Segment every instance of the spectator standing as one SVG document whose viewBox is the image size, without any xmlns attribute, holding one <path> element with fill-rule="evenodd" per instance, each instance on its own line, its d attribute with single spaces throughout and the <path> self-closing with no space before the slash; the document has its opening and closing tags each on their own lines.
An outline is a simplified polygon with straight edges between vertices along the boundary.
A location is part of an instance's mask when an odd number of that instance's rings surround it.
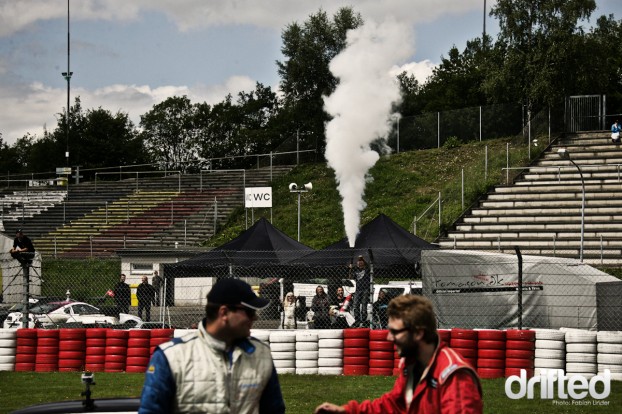
<svg viewBox="0 0 622 414">
<path fill-rule="evenodd" d="M 151 305 L 154 301 L 155 291 L 154 287 L 148 283 L 148 277 L 143 275 L 142 279 L 142 283 L 138 286 L 136 294 L 137 294 L 138 306 L 138 317 L 142 318 L 142 314 L 143 308 L 145 311 L 146 321 L 150 321 L 150 317 Z"/>
<path fill-rule="evenodd" d="M 323 403 L 315 409 L 314 414 L 336 413 L 345 414 L 372 414 L 381 413 L 410 414 L 450 414 L 479 414 L 483 412 L 481 386 L 475 370 L 455 351 L 439 340 L 436 328 L 437 322 L 431 301 L 424 297 L 416 295 L 403 295 L 392 300 L 388 307 L 388 340 L 394 343 L 400 356 L 400 374 L 391 391 L 374 400 L 368 400 L 363 402 L 351 401 L 342 406 L 329 403 Z"/>
<path fill-rule="evenodd" d="M 115 285 L 114 290 L 114 296 L 118 312 L 128 314 L 131 301 L 131 293 L 130 286 L 125 282 L 126 278 L 126 274 L 121 274 L 119 282 Z"/>
<path fill-rule="evenodd" d="M 375 328 L 386 329 L 388 322 L 387 310 L 389 302 L 389 299 L 384 289 L 381 289 L 378 294 L 378 300 L 372 304 L 373 310 L 373 319 L 376 325 Z"/>
<path fill-rule="evenodd" d="M 354 319 L 349 312 L 349 307 L 352 299 L 352 295 L 344 296 L 344 291 L 343 287 L 337 287 L 335 299 L 331 305 L 331 319 L 332 321 L 331 328 L 336 329 L 345 329 L 350 327 L 350 324 L 354 323 Z"/>
<path fill-rule="evenodd" d="M 330 317 L 329 315 L 330 305 L 327 294 L 322 286 L 318 286 L 316 289 L 316 294 L 312 300 L 311 310 L 313 313 L 314 329 L 325 329 L 330 327 Z"/>
<path fill-rule="evenodd" d="M 619 143 L 620 141 L 620 134 L 622 131 L 622 127 L 617 119 L 612 125 L 611 130 L 611 138 L 613 143 Z"/>
<path fill-rule="evenodd" d="M 153 287 L 155 292 L 155 299 L 154 304 L 157 306 L 162 306 L 161 297 L 163 285 L 163 279 L 159 274 L 159 273 L 156 269 L 153 273 L 152 284 Z"/>
<path fill-rule="evenodd" d="M 256 295 L 248 284 L 238 279 L 227 278 L 219 280 L 208 293 L 205 319 L 200 323 L 197 332 L 175 339 L 157 347 L 152 356 L 145 377 L 139 413 L 171 413 L 176 412 L 285 414 L 285 406 L 269 346 L 250 336 L 250 330 L 256 318 L 256 311 L 268 307 L 269 301 Z"/>
<path fill-rule="evenodd" d="M 23 233 L 22 229 L 18 229 L 16 232 L 16 237 L 14 238 L 13 245 L 9 252 L 13 258 L 17 260 L 22 266 L 27 266 L 31 264 L 34 257 L 35 252 L 35 248 L 31 240 L 25 235 Z"/>
<path fill-rule="evenodd" d="M 356 281 L 356 290 L 354 294 L 353 301 L 354 327 L 364 326 L 367 319 L 367 306 L 369 303 L 369 299 L 371 284 L 371 277 L 368 265 L 362 256 L 358 256 L 356 266 L 352 267 L 350 264 L 351 275 Z"/>
<path fill-rule="evenodd" d="M 296 309 L 298 305 L 296 298 L 292 292 L 288 292 L 285 297 L 282 304 L 283 312 L 283 329 L 296 329 Z"/>
</svg>

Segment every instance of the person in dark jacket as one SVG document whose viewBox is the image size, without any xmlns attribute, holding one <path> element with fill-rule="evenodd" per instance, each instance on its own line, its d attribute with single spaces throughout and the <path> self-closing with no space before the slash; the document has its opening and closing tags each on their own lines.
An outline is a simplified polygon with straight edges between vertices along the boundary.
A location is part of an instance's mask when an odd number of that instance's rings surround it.
<svg viewBox="0 0 622 414">
<path fill-rule="evenodd" d="M 155 294 L 155 290 L 153 286 L 149 284 L 147 276 L 142 276 L 142 283 L 138 286 L 136 294 L 137 294 L 138 306 L 138 316 L 142 319 L 142 312 L 144 308 L 145 310 L 146 321 L 150 321 L 150 317 L 151 305 L 154 300 Z"/>
<path fill-rule="evenodd" d="M 351 275 L 356 281 L 356 291 L 354 292 L 353 303 L 353 313 L 355 320 L 354 327 L 366 325 L 367 317 L 367 305 L 369 304 L 369 300 L 371 284 L 371 277 L 369 268 L 363 256 L 358 256 L 356 264 L 354 267 L 350 266 Z"/>
<path fill-rule="evenodd" d="M 314 329 L 325 329 L 330 327 L 330 317 L 329 315 L 330 305 L 327 294 L 322 286 L 318 286 L 316 289 L 316 295 L 313 297 L 312 302 L 311 310 L 314 314 L 313 318 L 314 322 Z"/>
<path fill-rule="evenodd" d="M 114 296 L 118 312 L 121 313 L 129 313 L 129 308 L 131 300 L 131 295 L 130 286 L 125 282 L 126 278 L 125 274 L 121 274 L 119 282 L 115 285 L 114 290 Z"/>
<path fill-rule="evenodd" d="M 373 320 L 376 328 L 382 329 L 386 329 L 388 323 L 388 319 L 387 310 L 389 302 L 389 298 L 386 293 L 385 290 L 381 289 L 378 294 L 378 300 L 373 303 Z"/>
<path fill-rule="evenodd" d="M 22 229 L 18 229 L 16 232 L 16 236 L 14 240 L 12 250 L 11 248 L 9 252 L 13 258 L 17 260 L 22 266 L 26 266 L 31 264 L 34 257 L 35 252 L 35 248 L 32 242 L 28 237 L 24 235 Z"/>
<path fill-rule="evenodd" d="M 163 279 L 159 274 L 157 270 L 156 269 L 153 273 L 152 284 L 153 287 L 155 292 L 155 299 L 154 304 L 157 306 L 162 306 L 161 297 L 162 290 L 163 286 Z"/>
</svg>

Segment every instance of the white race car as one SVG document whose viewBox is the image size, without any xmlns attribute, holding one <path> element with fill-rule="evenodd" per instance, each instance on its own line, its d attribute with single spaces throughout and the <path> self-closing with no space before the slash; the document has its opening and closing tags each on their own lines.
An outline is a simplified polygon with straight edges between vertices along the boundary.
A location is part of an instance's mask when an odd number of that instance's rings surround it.
<svg viewBox="0 0 622 414">
<path fill-rule="evenodd" d="M 72 301 L 65 301 L 63 302 L 52 302 L 32 307 L 29 314 L 29 320 L 28 327 L 32 328 L 37 327 L 53 327 L 60 324 L 70 323 L 95 324 L 108 324 L 115 325 L 124 323 L 128 321 L 143 322 L 140 318 L 127 314 L 120 314 L 119 318 L 105 315 L 96 307 L 87 303 Z M 20 312 L 13 312 L 8 315 L 4 322 L 4 329 L 19 328 L 23 326 L 22 319 L 24 315 Z"/>
</svg>

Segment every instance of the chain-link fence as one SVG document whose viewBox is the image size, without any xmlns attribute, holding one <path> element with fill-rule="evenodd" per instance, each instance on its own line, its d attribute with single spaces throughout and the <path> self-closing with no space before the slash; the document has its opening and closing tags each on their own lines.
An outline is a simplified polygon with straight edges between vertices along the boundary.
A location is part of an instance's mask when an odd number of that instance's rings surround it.
<svg viewBox="0 0 622 414">
<path fill-rule="evenodd" d="M 352 326 L 355 321 L 377 328 L 387 325 L 384 310 L 391 297 L 410 292 L 428 296 L 435 305 L 440 327 L 487 328 L 510 328 L 523 327 L 622 330 L 622 281 L 574 259 L 491 252 L 444 250 L 404 249 L 325 250 L 309 253 L 264 251 L 224 252 L 222 261 L 201 262 L 198 258 L 209 253 L 198 253 L 190 267 L 172 251 L 112 260 L 67 260 L 53 259 L 35 260 L 30 272 L 29 295 L 42 301 L 61 301 L 67 299 L 85 302 L 97 307 L 102 314 L 118 318 L 122 305 L 118 285 L 121 273 L 125 274 L 130 293 L 128 312 L 137 316 L 139 303 L 138 286 L 145 275 L 150 285 L 154 284 L 154 269 L 163 277 L 155 295 L 150 300 L 150 320 L 182 328 L 191 327 L 202 319 L 208 291 L 219 278 L 234 277 L 247 281 L 259 295 L 270 300 L 270 305 L 259 313 L 255 327 L 276 329 L 284 327 L 286 313 L 294 315 L 294 326 L 300 329 L 308 327 Z M 7 305 L 24 302 L 24 269 L 6 254 L 2 254 L 3 302 Z M 364 278 L 357 280 L 357 256 L 364 255 L 372 287 L 366 291 Z M 55 321 L 55 326 L 71 323 L 87 323 L 79 315 L 72 315 Z M 288 291 L 295 295 L 293 311 L 285 299 Z M 354 308 L 355 301 L 362 306 L 358 316 Z M 338 287 L 344 290 L 344 298 L 337 297 Z M 317 295 L 318 285 L 327 295 Z"/>
</svg>

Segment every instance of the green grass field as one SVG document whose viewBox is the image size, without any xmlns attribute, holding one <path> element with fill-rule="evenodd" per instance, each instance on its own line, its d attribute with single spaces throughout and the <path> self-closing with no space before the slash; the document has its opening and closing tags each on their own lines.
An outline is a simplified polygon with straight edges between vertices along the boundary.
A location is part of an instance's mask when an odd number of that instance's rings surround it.
<svg viewBox="0 0 622 414">
<path fill-rule="evenodd" d="M 350 399 L 363 400 L 377 397 L 390 389 L 395 381 L 394 377 L 379 377 L 361 376 L 357 377 L 298 375 L 281 375 L 280 379 L 288 413 L 296 414 L 311 413 L 316 406 L 326 400 L 337 403 L 344 403 Z M 80 379 L 80 373 L 50 373 L 0 372 L 0 413 L 4 413 L 38 403 L 68 400 L 79 400 L 83 386 Z M 484 400 L 484 413 L 525 413 L 534 414 L 601 413 L 622 413 L 622 382 L 612 381 L 610 396 L 603 401 L 608 404 L 597 406 L 588 398 L 581 401 L 590 405 L 561 405 L 558 400 L 512 400 L 506 397 L 504 389 L 505 380 L 483 380 Z M 95 385 L 92 389 L 94 398 L 129 397 L 136 397 L 140 395 L 143 381 L 143 374 L 127 374 L 95 373 Z"/>
</svg>

